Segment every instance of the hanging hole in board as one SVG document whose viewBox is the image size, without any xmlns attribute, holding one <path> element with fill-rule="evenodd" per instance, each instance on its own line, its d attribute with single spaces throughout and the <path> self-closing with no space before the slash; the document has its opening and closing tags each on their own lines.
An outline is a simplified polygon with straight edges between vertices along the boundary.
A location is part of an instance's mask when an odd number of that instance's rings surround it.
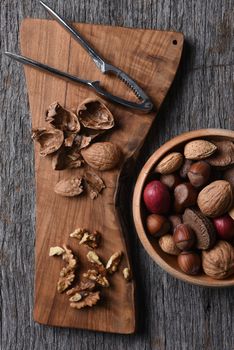
<svg viewBox="0 0 234 350">
<path fill-rule="evenodd" d="M 177 40 L 174 40 L 172 41 L 173 45 L 177 45 Z"/>
</svg>

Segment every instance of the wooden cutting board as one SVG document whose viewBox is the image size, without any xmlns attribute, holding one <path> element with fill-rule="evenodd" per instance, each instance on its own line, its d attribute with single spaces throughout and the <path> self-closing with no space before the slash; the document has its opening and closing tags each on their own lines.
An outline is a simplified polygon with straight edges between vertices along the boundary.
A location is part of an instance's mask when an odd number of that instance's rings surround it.
<svg viewBox="0 0 234 350">
<path fill-rule="evenodd" d="M 130 172 L 129 159 L 135 157 L 145 138 L 156 115 L 155 111 L 146 115 L 109 103 L 107 103 L 116 119 L 116 128 L 104 138 L 119 145 L 124 153 L 124 160 L 119 169 L 101 173 L 107 187 L 97 199 L 92 201 L 88 196 L 69 198 L 57 196 L 52 189 L 59 180 L 73 174 L 77 174 L 80 170 L 52 171 L 50 159 L 40 158 L 37 144 L 35 148 L 36 192 L 36 245 L 35 252 L 36 262 L 34 319 L 39 323 L 56 326 L 81 328 L 108 332 L 125 333 L 134 333 L 136 326 L 135 288 L 134 280 L 128 283 L 123 279 L 122 270 L 125 266 L 131 266 L 128 252 L 131 248 L 131 237 L 132 232 L 125 232 L 121 226 L 122 219 L 119 215 L 120 209 L 126 207 L 123 198 L 130 201 L 128 194 L 121 195 L 126 172 Z M 181 33 L 151 30 L 147 30 L 84 24 L 75 24 L 82 34 L 104 58 L 125 71 L 136 80 L 152 99 L 158 111 L 174 78 L 180 61 L 184 38 Z M 56 285 L 63 263 L 60 258 L 52 258 L 48 255 L 50 247 L 65 243 L 79 256 L 81 272 L 85 270 L 87 250 L 74 239 L 69 238 L 69 234 L 77 227 L 83 227 L 101 232 L 103 237 L 102 245 L 96 251 L 105 262 L 115 252 L 121 250 L 124 254 L 119 271 L 110 278 L 111 287 L 103 290 L 103 300 L 93 308 L 78 310 L 70 308 L 67 295 L 56 293 Z M 70 73 L 88 79 L 101 80 L 106 88 L 112 92 L 126 98 L 133 98 L 129 89 L 117 79 L 102 75 L 84 50 L 55 21 L 32 19 L 27 19 L 22 22 L 20 37 L 22 54 Z M 76 107 L 85 98 L 95 96 L 88 88 L 70 83 L 31 68 L 25 67 L 26 76 L 33 127 L 44 126 L 45 109 L 56 100 L 68 108 Z"/>
</svg>

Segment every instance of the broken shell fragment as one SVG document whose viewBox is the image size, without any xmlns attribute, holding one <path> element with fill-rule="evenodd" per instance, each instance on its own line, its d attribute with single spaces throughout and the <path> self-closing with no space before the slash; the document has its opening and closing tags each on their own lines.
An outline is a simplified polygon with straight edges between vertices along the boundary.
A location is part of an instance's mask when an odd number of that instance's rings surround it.
<svg viewBox="0 0 234 350">
<path fill-rule="evenodd" d="M 69 110 L 63 108 L 58 102 L 53 102 L 48 108 L 46 112 L 46 116 L 45 118 L 46 122 L 50 123 L 54 128 L 59 129 L 63 131 L 68 131 L 73 132 L 75 133 L 80 131 L 80 124 L 77 115 L 73 112 Z"/>
<path fill-rule="evenodd" d="M 62 196 L 71 197 L 80 195 L 83 191 L 82 180 L 82 178 L 73 176 L 73 177 L 68 178 L 60 181 L 56 184 L 54 189 L 55 193 L 56 193 Z"/>
<path fill-rule="evenodd" d="M 111 129 L 114 125 L 114 118 L 111 112 L 110 111 L 102 101 L 98 99 L 89 98 L 85 100 L 78 106 L 77 113 L 78 117 L 82 125 L 87 128 L 98 130 L 104 130 Z"/>
<path fill-rule="evenodd" d="M 49 128 L 36 128 L 38 129 L 33 129 L 32 134 L 32 139 L 37 141 L 40 145 L 40 155 L 44 157 L 57 151 L 62 145 L 64 140 L 64 136 L 62 131 L 57 129 Z"/>
<path fill-rule="evenodd" d="M 86 183 L 89 191 L 90 198 L 93 199 L 97 198 L 99 193 L 106 187 L 103 181 L 95 172 L 91 171 L 86 171 L 83 177 Z"/>
</svg>

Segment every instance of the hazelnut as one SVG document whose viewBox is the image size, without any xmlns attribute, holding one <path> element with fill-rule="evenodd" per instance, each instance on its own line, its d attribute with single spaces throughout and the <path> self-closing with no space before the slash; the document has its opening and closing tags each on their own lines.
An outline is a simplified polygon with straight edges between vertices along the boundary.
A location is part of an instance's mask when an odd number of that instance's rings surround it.
<svg viewBox="0 0 234 350">
<path fill-rule="evenodd" d="M 180 215 L 170 215 L 168 218 L 170 222 L 173 229 L 175 229 L 177 226 L 178 225 L 182 224 L 182 219 Z"/>
<path fill-rule="evenodd" d="M 174 208 L 176 213 L 181 213 L 187 208 L 196 204 L 197 196 L 198 195 L 197 190 L 193 187 L 191 183 L 184 183 L 177 186 L 174 191 L 174 198 L 175 196 L 174 204 Z"/>
<path fill-rule="evenodd" d="M 188 178 L 187 177 L 188 172 L 190 168 L 193 163 L 193 161 L 188 159 L 186 159 L 183 164 L 180 170 L 180 177 L 184 179 Z"/>
<path fill-rule="evenodd" d="M 162 250 L 168 254 L 173 255 L 179 255 L 181 251 L 176 247 L 173 237 L 171 234 L 167 234 L 163 236 L 159 239 L 159 245 Z"/>
<path fill-rule="evenodd" d="M 170 224 L 168 220 L 163 216 L 156 214 L 152 214 L 148 216 L 146 220 L 146 224 L 148 231 L 152 236 L 156 236 L 159 237 L 168 232 L 170 228 Z"/>
<path fill-rule="evenodd" d="M 204 185 L 208 182 L 210 175 L 211 168 L 209 164 L 207 162 L 203 161 L 199 161 L 193 164 L 192 164 L 188 172 L 188 177 L 190 181 L 191 184 L 195 187 L 200 187 Z"/>
<path fill-rule="evenodd" d="M 185 273 L 189 275 L 196 275 L 199 273 L 201 266 L 201 260 L 200 256 L 196 253 L 192 252 L 182 252 L 178 257 L 178 264 L 181 270 Z"/>
<path fill-rule="evenodd" d="M 167 186 L 168 188 L 173 190 L 174 188 L 182 182 L 179 176 L 175 174 L 164 174 L 166 175 L 161 175 L 160 180 L 163 184 Z"/>
<path fill-rule="evenodd" d="M 173 234 L 173 238 L 176 245 L 180 250 L 187 250 L 191 248 L 194 245 L 195 241 L 195 236 L 193 230 L 186 224 L 179 224 L 175 229 Z"/>
</svg>

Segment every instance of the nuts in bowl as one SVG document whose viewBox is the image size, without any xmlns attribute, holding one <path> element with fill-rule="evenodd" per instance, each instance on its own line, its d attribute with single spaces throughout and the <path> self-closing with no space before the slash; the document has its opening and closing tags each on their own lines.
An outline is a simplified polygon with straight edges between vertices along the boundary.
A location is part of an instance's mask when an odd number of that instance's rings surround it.
<svg viewBox="0 0 234 350">
<path fill-rule="evenodd" d="M 163 145 L 153 154 L 144 166 L 139 176 L 135 187 L 133 201 L 133 215 L 137 232 L 145 248 L 158 265 L 175 277 L 194 284 L 213 287 L 234 286 L 234 192 L 233 188 L 234 180 L 234 132 L 230 130 L 212 129 L 204 129 L 186 133 L 176 137 Z"/>
</svg>

